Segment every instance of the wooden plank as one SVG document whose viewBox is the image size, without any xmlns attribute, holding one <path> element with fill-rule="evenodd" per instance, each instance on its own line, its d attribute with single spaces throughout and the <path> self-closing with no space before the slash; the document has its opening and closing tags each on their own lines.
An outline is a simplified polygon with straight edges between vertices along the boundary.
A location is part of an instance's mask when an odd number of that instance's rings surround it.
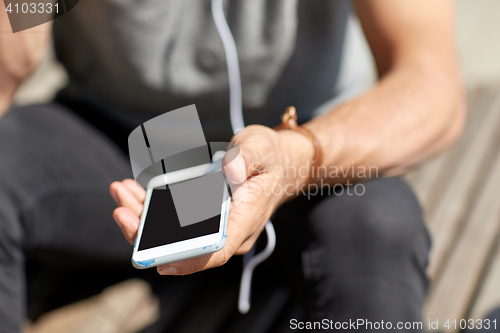
<svg viewBox="0 0 500 333">
<path fill-rule="evenodd" d="M 439 179 L 440 174 L 444 164 L 448 156 L 447 152 L 434 157 L 423 165 L 419 170 L 420 173 L 418 178 L 413 181 L 412 187 L 420 202 L 423 207 L 425 216 L 427 216 L 429 202 L 428 201 L 429 195 L 435 182 Z"/>
<path fill-rule="evenodd" d="M 456 165 L 463 162 L 464 152 L 468 150 L 475 137 L 480 132 L 483 121 L 487 118 L 492 106 L 497 98 L 500 94 L 500 87 L 488 87 L 476 88 L 473 93 L 469 93 L 469 99 L 466 125 L 463 133 L 456 144 L 447 152 L 438 176 L 433 181 L 429 187 L 425 203 L 427 215 L 430 220 L 439 206 L 445 203 L 441 200 L 446 189 L 450 183 L 453 173 L 449 171 L 456 170 Z M 439 222 L 431 220 L 429 223 L 434 223 Z"/>
<path fill-rule="evenodd" d="M 481 121 L 486 115 L 489 106 L 491 106 L 492 98 L 496 97 L 496 91 L 500 91 L 500 87 L 495 89 L 481 87 L 468 92 L 468 105 L 467 124 L 463 134 L 456 144 L 449 150 L 437 156 L 411 172 L 405 177 L 412 186 L 423 208 L 426 219 L 429 223 L 431 213 L 441 202 L 441 193 L 449 183 L 451 175 L 450 171 L 457 162 L 463 152 L 468 147 L 472 137 L 478 131 Z"/>
<path fill-rule="evenodd" d="M 440 203 L 434 214 L 429 216 L 429 227 L 434 240 L 430 260 L 430 264 L 428 272 L 431 278 L 435 280 L 447 254 L 451 248 L 454 240 L 461 230 L 463 219 L 478 188 L 480 181 L 491 162 L 491 151 L 494 149 L 500 135 L 498 129 L 500 122 L 500 96 L 499 94 L 482 123 L 467 149 L 463 154 L 454 169 L 449 171 L 452 174 L 446 187 L 440 198 Z"/>
<path fill-rule="evenodd" d="M 424 164 L 421 166 L 419 166 L 413 169 L 408 172 L 403 176 L 406 181 L 413 187 L 415 187 L 418 183 L 421 173 L 422 167 L 426 165 Z"/>
<path fill-rule="evenodd" d="M 457 245 L 445 266 L 441 276 L 430 292 L 424 312 L 425 323 L 428 319 L 432 321 L 439 320 L 439 329 L 449 332 L 456 332 L 460 330 L 453 327 L 447 328 L 442 327 L 448 319 L 452 320 L 466 318 L 467 311 L 486 263 L 489 251 L 491 250 L 500 231 L 500 186 L 500 156 L 497 152 L 493 167 L 486 177 L 486 181 L 479 194 Z"/>
<path fill-rule="evenodd" d="M 448 152 L 444 152 L 421 165 L 407 174 L 405 178 L 412 186 L 423 207 L 428 208 L 428 199 L 430 191 L 441 173 L 441 168 L 445 159 L 449 156 Z M 467 93 L 468 110 L 480 110 L 480 108 L 475 106 L 476 102 L 484 100 L 481 98 L 484 93 L 483 87 L 471 90 Z M 467 125 L 464 134 L 457 144 L 455 146 L 460 144 L 467 131 L 470 131 L 471 124 L 475 123 L 481 112 L 468 112 L 467 117 Z"/>
<path fill-rule="evenodd" d="M 157 300 L 153 295 L 150 287 L 146 282 L 136 279 L 131 279 L 107 288 L 100 294 L 53 311 L 45 314 L 30 327 L 22 332 L 27 333 L 64 333 L 68 332 L 81 333 L 114 333 L 118 332 L 129 333 L 136 332 L 146 327 L 158 319 L 159 311 L 159 305 Z"/>
<path fill-rule="evenodd" d="M 497 240 L 496 248 L 492 258 L 490 267 L 488 269 L 484 274 L 484 281 L 479 290 L 476 300 L 472 306 L 469 317 L 471 319 L 485 319 L 492 311 L 500 308 L 500 247 Z M 497 323 L 497 327 L 499 327 L 500 323 Z M 499 219 L 498 223 L 500 223 Z"/>
</svg>

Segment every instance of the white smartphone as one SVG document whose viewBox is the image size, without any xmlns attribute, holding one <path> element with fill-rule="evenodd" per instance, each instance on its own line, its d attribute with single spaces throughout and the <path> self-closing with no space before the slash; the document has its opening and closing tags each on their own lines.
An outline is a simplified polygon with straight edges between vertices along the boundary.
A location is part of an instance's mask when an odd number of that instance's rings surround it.
<svg viewBox="0 0 500 333">
<path fill-rule="evenodd" d="M 225 152 L 217 152 L 213 157 L 214 162 L 156 176 L 148 183 L 146 197 L 132 256 L 132 263 L 135 268 L 143 269 L 211 253 L 221 250 L 225 245 L 231 199 L 226 180 L 221 171 L 221 161 Z"/>
</svg>

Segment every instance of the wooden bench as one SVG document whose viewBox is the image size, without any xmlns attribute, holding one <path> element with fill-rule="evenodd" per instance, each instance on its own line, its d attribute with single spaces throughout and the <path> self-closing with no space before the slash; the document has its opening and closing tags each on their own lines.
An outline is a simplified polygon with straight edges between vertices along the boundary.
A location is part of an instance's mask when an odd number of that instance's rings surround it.
<svg viewBox="0 0 500 333">
<path fill-rule="evenodd" d="M 500 86 L 473 88 L 468 95 L 468 119 L 464 134 L 452 149 L 428 162 L 407 176 L 408 181 L 412 184 L 424 208 L 426 219 L 433 238 L 433 245 L 428 272 L 432 282 L 424 311 L 424 324 L 438 320 L 441 331 L 457 332 L 461 329 L 454 327 L 453 320 L 459 323 L 461 319 L 480 319 L 486 317 L 489 312 L 500 306 L 500 251 L 498 246 L 500 231 Z M 449 319 L 451 327 L 443 327 Z"/>
</svg>

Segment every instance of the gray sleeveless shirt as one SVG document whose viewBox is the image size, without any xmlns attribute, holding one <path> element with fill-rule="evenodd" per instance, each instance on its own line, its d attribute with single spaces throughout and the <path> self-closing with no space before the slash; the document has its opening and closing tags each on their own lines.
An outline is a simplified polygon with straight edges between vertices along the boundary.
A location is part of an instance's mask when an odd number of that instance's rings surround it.
<svg viewBox="0 0 500 333">
<path fill-rule="evenodd" d="M 110 117 L 128 126 L 133 127 L 161 113 L 195 103 L 206 130 L 216 133 L 229 133 L 229 89 L 224 49 L 212 18 L 210 0 L 81 0 L 74 9 L 54 22 L 54 39 L 58 58 L 67 69 L 70 81 L 62 94 L 96 104 Z M 242 77 L 243 100 L 246 124 L 259 123 L 272 126 L 279 122 L 279 116 L 287 105 L 296 105 L 300 120 L 304 121 L 371 86 L 374 78 L 371 57 L 348 0 L 225 0 L 226 18 L 236 41 Z"/>
</svg>

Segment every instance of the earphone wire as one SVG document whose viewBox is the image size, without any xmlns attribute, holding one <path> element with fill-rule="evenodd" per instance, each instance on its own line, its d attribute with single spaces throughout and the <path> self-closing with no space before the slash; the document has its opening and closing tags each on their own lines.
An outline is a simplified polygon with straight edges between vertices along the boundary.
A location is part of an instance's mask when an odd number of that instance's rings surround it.
<svg viewBox="0 0 500 333">
<path fill-rule="evenodd" d="M 226 57 L 229 81 L 230 103 L 230 120 L 234 135 L 244 128 L 244 123 L 242 105 L 242 92 L 240 71 L 236 44 L 225 17 L 224 11 L 223 0 L 212 0 L 211 4 L 212 14 L 215 24 L 222 41 Z M 264 250 L 254 256 L 255 250 L 255 244 L 253 249 L 244 256 L 244 266 L 241 278 L 238 306 L 240 313 L 245 314 L 250 310 L 251 302 L 251 285 L 253 272 L 255 267 L 267 259 L 273 253 L 276 243 L 276 233 L 270 219 L 265 225 L 265 229 L 267 236 L 267 244 Z"/>
</svg>

